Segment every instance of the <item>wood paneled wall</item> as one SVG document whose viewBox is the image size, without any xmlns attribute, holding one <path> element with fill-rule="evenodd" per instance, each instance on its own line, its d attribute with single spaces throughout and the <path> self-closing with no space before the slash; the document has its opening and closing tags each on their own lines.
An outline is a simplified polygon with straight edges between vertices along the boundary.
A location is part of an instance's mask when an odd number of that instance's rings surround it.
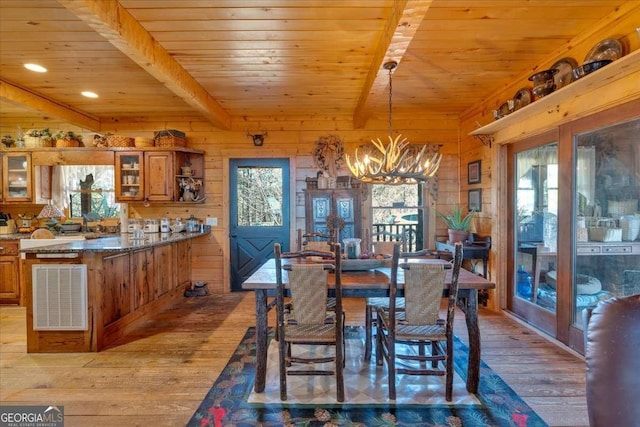
<svg viewBox="0 0 640 427">
<path fill-rule="evenodd" d="M 228 164 L 230 158 L 244 158 L 287 157 L 291 159 L 292 175 L 295 179 L 292 212 L 291 244 L 295 244 L 295 229 L 304 227 L 304 199 L 305 177 L 316 177 L 317 170 L 311 156 L 316 141 L 319 137 L 331 134 L 339 136 L 343 141 L 346 153 L 352 153 L 359 145 L 367 143 L 373 138 L 386 139 L 388 134 L 387 117 L 373 118 L 364 129 L 354 129 L 351 118 L 333 118 L 305 117 L 280 119 L 276 117 L 267 117 L 234 124 L 234 131 L 221 131 L 199 117 L 180 117 L 154 122 L 146 121 L 138 123 L 114 123 L 108 132 L 125 135 L 153 137 L 153 130 L 178 129 L 187 133 L 187 144 L 189 148 L 199 149 L 205 151 L 206 185 L 206 202 L 196 205 L 164 204 L 152 204 L 148 207 L 135 203 L 129 205 L 130 217 L 178 217 L 187 218 L 193 214 L 196 218 L 218 217 L 218 226 L 213 228 L 209 237 L 193 243 L 192 280 L 206 280 L 211 291 L 220 293 L 229 292 L 228 215 Z M 457 115 L 441 115 L 404 118 L 394 116 L 394 130 L 401 133 L 414 143 L 431 143 L 441 145 L 441 151 L 445 156 L 439 174 L 440 195 L 438 203 L 449 204 L 456 203 L 459 195 L 458 168 L 459 125 Z M 47 123 L 21 123 L 17 117 L 14 123 L 2 122 L 3 128 L 12 129 L 19 125 L 24 129 L 47 127 L 56 128 Z M 256 147 L 246 132 L 257 133 L 268 131 L 263 147 Z M 17 213 L 28 210 L 39 211 L 37 207 L 26 205 L 12 208 Z M 348 175 L 346 166 L 337 172 L 341 175 Z M 87 133 L 85 140 L 92 140 Z"/>
</svg>

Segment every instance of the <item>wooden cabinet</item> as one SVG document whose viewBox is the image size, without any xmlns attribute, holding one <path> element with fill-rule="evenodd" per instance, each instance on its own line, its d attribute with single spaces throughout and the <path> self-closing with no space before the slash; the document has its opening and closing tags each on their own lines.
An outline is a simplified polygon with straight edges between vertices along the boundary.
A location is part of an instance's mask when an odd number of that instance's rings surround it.
<svg viewBox="0 0 640 427">
<path fill-rule="evenodd" d="M 117 200 L 122 202 L 141 201 L 170 202 L 202 202 L 203 200 L 200 195 L 204 195 L 204 160 L 202 151 L 184 149 L 176 150 L 167 150 L 147 149 L 149 150 L 115 152 L 115 184 Z M 197 184 L 200 190 L 195 192 L 189 190 Z M 187 171 L 187 167 L 192 172 L 188 175 L 184 175 L 182 171 Z"/>
<path fill-rule="evenodd" d="M 175 287 L 175 278 L 173 272 L 173 250 L 174 245 L 165 245 L 161 246 L 154 247 L 154 255 L 155 271 L 157 287 L 157 296 L 160 297 L 167 293 Z"/>
<path fill-rule="evenodd" d="M 174 245 L 175 254 L 174 259 L 176 260 L 175 273 L 176 282 L 175 286 L 181 289 L 187 289 L 191 284 L 191 240 L 187 240 L 185 241 L 179 242 Z"/>
<path fill-rule="evenodd" d="M 131 294 L 132 290 L 130 284 L 130 259 L 128 254 L 120 254 L 103 258 L 103 272 L 102 297 L 100 301 L 103 322 L 103 326 L 107 326 L 112 323 L 122 318 L 131 312 Z"/>
<path fill-rule="evenodd" d="M 142 172 L 144 169 L 144 156 L 142 152 L 115 152 L 115 186 L 116 196 L 119 201 L 140 201 L 144 199 L 144 175 Z"/>
<path fill-rule="evenodd" d="M 1 200 L 5 203 L 19 203 L 30 202 L 33 200 L 32 185 L 32 178 L 31 157 L 30 153 L 8 153 L 2 153 L 2 188 L 1 192 L 2 196 Z"/>
<path fill-rule="evenodd" d="M 340 232 L 340 242 L 345 238 L 361 238 L 361 189 L 305 189 L 305 210 L 306 232 L 312 231 L 328 234 L 327 219 L 330 215 L 336 215 L 340 217 L 344 223 L 344 227 Z"/>
<path fill-rule="evenodd" d="M 157 295 L 156 277 L 154 263 L 153 249 L 144 249 L 133 253 L 131 258 L 132 284 L 134 288 L 134 310 L 139 308 L 150 302 L 154 301 Z"/>
<path fill-rule="evenodd" d="M 20 304 L 20 264 L 18 248 L 18 241 L 0 240 L 0 304 Z"/>
<path fill-rule="evenodd" d="M 145 177 L 146 177 L 144 189 L 145 189 L 145 200 L 154 201 L 175 201 L 178 199 L 174 197 L 174 191 L 175 183 L 174 178 L 175 174 L 174 169 L 173 152 L 145 152 Z"/>
</svg>

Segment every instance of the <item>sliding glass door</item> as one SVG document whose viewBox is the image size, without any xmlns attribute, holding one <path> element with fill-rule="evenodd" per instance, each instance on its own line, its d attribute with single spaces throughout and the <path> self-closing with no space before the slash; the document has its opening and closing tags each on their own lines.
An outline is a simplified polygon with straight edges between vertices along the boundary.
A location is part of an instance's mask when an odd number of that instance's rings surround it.
<svg viewBox="0 0 640 427">
<path fill-rule="evenodd" d="M 507 196 L 509 207 L 508 224 L 507 309 L 548 334 L 580 352 L 584 350 L 583 310 L 593 308 L 604 299 L 640 294 L 640 112 L 640 98 L 606 111 L 559 126 L 556 130 L 512 143 L 506 148 L 508 181 Z"/>
<path fill-rule="evenodd" d="M 537 138 L 513 145 L 510 150 L 511 190 L 513 228 L 512 233 L 512 255 L 510 265 L 509 307 L 515 313 L 527 319 L 538 327 L 551 334 L 555 334 L 556 322 L 557 227 L 558 223 L 558 143 L 553 134 L 542 138 Z"/>
</svg>

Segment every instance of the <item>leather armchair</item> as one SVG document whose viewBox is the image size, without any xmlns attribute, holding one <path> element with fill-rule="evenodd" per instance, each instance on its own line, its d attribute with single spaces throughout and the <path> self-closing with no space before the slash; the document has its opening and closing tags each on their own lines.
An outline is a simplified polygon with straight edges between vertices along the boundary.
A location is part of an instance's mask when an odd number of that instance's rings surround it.
<svg viewBox="0 0 640 427">
<path fill-rule="evenodd" d="M 640 294 L 628 297 L 614 298 L 600 302 L 592 312 L 588 324 L 586 343 L 586 391 L 589 419 L 591 427 L 630 426 L 640 424 L 640 350 Z"/>
</svg>

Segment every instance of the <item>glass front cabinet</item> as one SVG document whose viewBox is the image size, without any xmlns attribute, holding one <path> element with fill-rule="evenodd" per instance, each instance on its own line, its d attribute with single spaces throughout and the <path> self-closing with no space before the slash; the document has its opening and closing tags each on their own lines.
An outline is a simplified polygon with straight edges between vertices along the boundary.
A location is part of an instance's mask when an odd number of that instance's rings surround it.
<svg viewBox="0 0 640 427">
<path fill-rule="evenodd" d="M 31 155 L 28 153 L 2 153 L 2 167 L 0 168 L 2 175 L 2 190 L 0 191 L 2 199 L 5 203 L 18 202 L 22 203 L 27 202 L 31 202 L 33 198 L 32 191 Z"/>
<path fill-rule="evenodd" d="M 507 169 L 510 179 L 508 193 L 512 219 L 509 226 L 508 309 L 542 330 L 580 352 L 584 352 L 583 311 L 587 308 L 594 308 L 599 301 L 613 297 L 640 294 L 640 99 L 609 110 L 562 125 L 557 130 L 512 144 L 508 149 Z"/>
<path fill-rule="evenodd" d="M 144 152 L 115 152 L 115 182 L 116 196 L 119 201 L 140 201 L 144 199 L 144 175 L 142 172 L 144 169 Z"/>
</svg>

